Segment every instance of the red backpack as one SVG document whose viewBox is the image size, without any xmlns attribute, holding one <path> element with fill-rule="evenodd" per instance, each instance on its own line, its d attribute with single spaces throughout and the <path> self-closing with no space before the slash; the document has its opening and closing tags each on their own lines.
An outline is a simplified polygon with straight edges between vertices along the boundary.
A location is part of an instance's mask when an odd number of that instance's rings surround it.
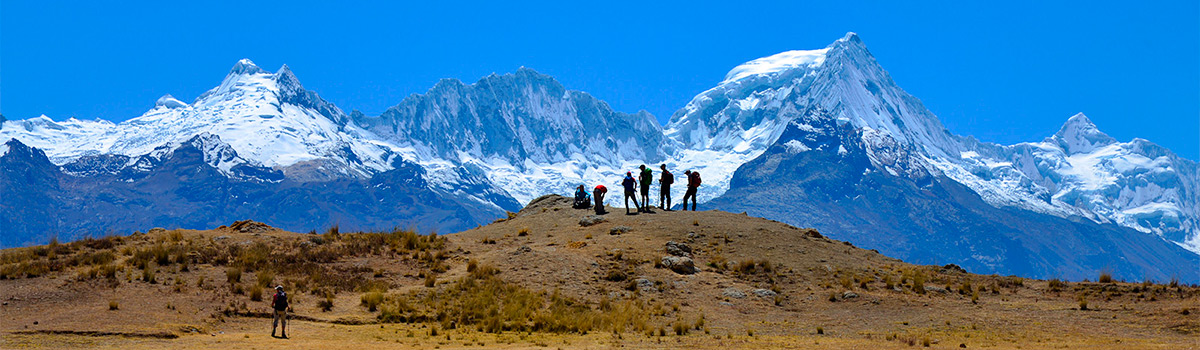
<svg viewBox="0 0 1200 350">
<path fill-rule="evenodd" d="M 699 187 L 702 183 L 700 175 L 698 171 L 693 171 L 690 176 L 689 181 L 689 185 L 692 187 Z"/>
</svg>

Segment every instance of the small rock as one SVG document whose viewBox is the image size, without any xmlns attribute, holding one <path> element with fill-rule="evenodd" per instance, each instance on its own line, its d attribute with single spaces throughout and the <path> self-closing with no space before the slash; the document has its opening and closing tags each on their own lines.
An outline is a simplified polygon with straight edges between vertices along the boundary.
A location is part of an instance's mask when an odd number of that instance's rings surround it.
<svg viewBox="0 0 1200 350">
<path fill-rule="evenodd" d="M 661 258 L 661 264 L 665 267 L 679 274 L 692 274 L 696 272 L 693 260 L 687 257 L 668 256 Z"/>
<path fill-rule="evenodd" d="M 760 289 L 755 289 L 750 292 L 760 297 L 773 297 L 777 295 L 777 293 L 773 291 L 772 290 L 759 288 Z"/>
<path fill-rule="evenodd" d="M 525 246 L 521 246 L 515 250 L 514 255 L 520 255 L 518 254 L 528 253 L 532 251 L 531 247 Z"/>
<path fill-rule="evenodd" d="M 734 306 L 734 304 L 727 302 L 721 301 L 723 302 L 719 302 L 720 305 L 727 306 Z"/>
<path fill-rule="evenodd" d="M 644 278 L 639 278 L 634 281 L 639 289 L 644 292 L 652 292 L 657 291 L 657 289 L 652 281 Z"/>
<path fill-rule="evenodd" d="M 925 291 L 930 292 L 947 293 L 947 291 L 945 288 L 934 286 L 926 286 L 924 287 Z"/>
<path fill-rule="evenodd" d="M 691 256 L 692 249 L 688 244 L 684 243 L 679 243 L 672 241 L 668 241 L 665 246 L 666 253 L 676 256 L 687 257 Z"/>
<path fill-rule="evenodd" d="M 617 235 L 624 234 L 629 232 L 633 229 L 627 226 L 616 226 L 611 229 L 610 230 L 609 234 L 612 235 Z"/>
<path fill-rule="evenodd" d="M 222 236 L 214 237 L 213 240 L 216 241 L 220 241 L 231 238 L 229 237 L 231 236 L 223 235 Z"/>
<path fill-rule="evenodd" d="M 725 288 L 721 295 L 725 295 L 724 296 L 737 299 L 741 299 L 746 297 L 745 293 L 733 287 Z"/>
<path fill-rule="evenodd" d="M 605 219 L 603 217 L 596 215 L 589 215 L 580 219 L 579 225 L 585 227 L 594 225 L 600 223 L 605 222 Z"/>
<path fill-rule="evenodd" d="M 857 298 L 860 296 L 859 295 L 851 291 L 847 291 L 842 294 L 842 298 L 845 299 L 850 299 Z"/>
</svg>

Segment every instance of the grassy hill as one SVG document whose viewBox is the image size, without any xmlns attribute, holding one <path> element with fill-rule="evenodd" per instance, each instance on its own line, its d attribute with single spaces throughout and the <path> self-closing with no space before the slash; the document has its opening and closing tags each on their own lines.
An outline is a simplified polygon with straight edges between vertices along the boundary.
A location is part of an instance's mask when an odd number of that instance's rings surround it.
<svg viewBox="0 0 1200 350">
<path fill-rule="evenodd" d="M 818 231 L 728 212 L 665 212 L 627 216 L 614 210 L 597 221 L 588 210 L 573 210 L 566 198 L 547 195 L 506 220 L 451 235 L 418 235 L 410 231 L 305 234 L 287 232 L 249 221 L 204 231 L 154 229 L 147 233 L 0 251 L 0 348 L 342 348 L 362 346 L 405 348 L 608 348 L 785 348 L 823 346 L 846 348 L 1185 348 L 1194 345 L 1200 326 L 1200 289 L 1175 283 L 1122 282 L 1097 274 L 1097 282 L 1078 283 L 968 274 L 955 266 L 916 266 L 822 236 Z M 283 285 L 291 295 L 294 321 L 288 339 L 270 338 L 269 302 L 273 285 Z"/>
</svg>

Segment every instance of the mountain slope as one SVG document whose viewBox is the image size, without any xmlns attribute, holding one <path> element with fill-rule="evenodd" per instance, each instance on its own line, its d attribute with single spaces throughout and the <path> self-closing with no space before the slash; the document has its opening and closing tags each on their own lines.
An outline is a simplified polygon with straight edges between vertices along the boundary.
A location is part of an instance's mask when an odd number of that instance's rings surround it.
<svg viewBox="0 0 1200 350">
<path fill-rule="evenodd" d="M 0 159 L 0 206 L 0 224 L 5 234 L 0 236 L 1 246 L 18 246 L 42 243 L 54 238 L 66 240 L 160 227 L 172 228 L 209 227 L 251 217 L 296 231 L 326 228 L 335 225 L 348 229 L 369 229 L 404 227 L 425 231 L 456 232 L 489 221 L 503 213 L 467 199 L 448 196 L 431 188 L 423 179 L 425 171 L 415 164 L 397 160 L 388 171 L 377 173 L 366 179 L 348 177 L 316 182 L 299 181 L 285 177 L 281 171 L 242 163 L 226 167 L 229 161 L 242 158 L 216 136 L 205 134 L 133 159 L 133 166 L 119 167 L 110 172 L 92 171 L 89 176 L 72 175 L 62 169 L 80 168 L 97 169 L 72 163 L 60 168 L 52 163 L 41 150 L 27 146 L 14 139 L 5 144 L 7 151 Z M 504 204 L 503 198 L 490 198 Z M 80 161 L 99 159 L 93 156 Z M 507 204 L 516 206 L 509 198 Z"/>
<path fill-rule="evenodd" d="M 955 263 L 975 273 L 1014 274 L 1039 278 L 1066 278 L 1074 280 L 1093 278 L 1101 271 L 1108 271 L 1118 278 L 1132 280 L 1180 278 L 1189 281 L 1199 280 L 1200 256 L 1160 239 L 1118 226 L 1097 224 L 1088 220 L 1071 220 L 1015 208 L 997 208 L 988 204 L 969 188 L 936 172 L 929 172 L 922 176 L 894 176 L 870 160 L 862 136 L 863 131 L 821 115 L 791 121 L 777 143 L 757 158 L 743 165 L 734 176 L 730 190 L 710 203 L 714 207 L 811 226 L 834 238 L 850 241 L 914 263 L 931 264 Z M 900 155 L 890 168 L 921 169 L 922 157 Z"/>
</svg>

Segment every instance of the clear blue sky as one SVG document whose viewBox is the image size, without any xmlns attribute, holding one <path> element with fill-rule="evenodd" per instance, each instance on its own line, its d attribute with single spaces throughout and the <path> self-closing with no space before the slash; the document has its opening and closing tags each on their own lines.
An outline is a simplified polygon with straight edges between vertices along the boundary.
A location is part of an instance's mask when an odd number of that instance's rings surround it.
<svg viewBox="0 0 1200 350">
<path fill-rule="evenodd" d="M 271 71 L 287 63 L 307 87 L 341 107 L 376 115 L 412 93 L 422 93 L 443 77 L 472 82 L 492 72 L 505 73 L 524 65 L 558 78 L 568 88 L 587 91 L 626 113 L 646 109 L 663 121 L 698 93 L 715 85 L 736 64 L 786 50 L 822 48 L 848 31 L 856 31 L 896 81 L 936 113 L 952 132 L 1003 144 L 1038 140 L 1053 133 L 1075 112 L 1084 112 L 1104 131 L 1124 142 L 1134 137 L 1150 139 L 1190 159 L 1200 159 L 1200 10 L 1195 0 L 1154 2 L 954 1 L 915 4 L 899 1 L 861 2 L 730 2 L 726 3 L 556 2 L 535 3 L 434 1 L 339 5 L 295 1 L 268 3 L 163 1 L 107 3 L 3 0 L 0 4 L 0 112 L 10 119 L 23 119 L 45 114 L 59 121 L 71 117 L 120 121 L 142 114 L 164 93 L 189 101 L 217 84 L 238 58 L 250 58 Z"/>
</svg>

